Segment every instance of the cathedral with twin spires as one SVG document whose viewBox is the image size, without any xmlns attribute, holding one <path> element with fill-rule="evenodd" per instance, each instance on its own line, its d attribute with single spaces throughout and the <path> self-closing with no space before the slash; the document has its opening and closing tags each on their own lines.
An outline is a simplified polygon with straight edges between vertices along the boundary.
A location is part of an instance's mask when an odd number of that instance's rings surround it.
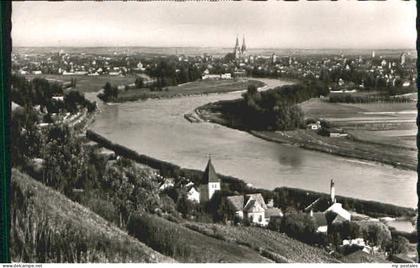
<svg viewBox="0 0 420 268">
<path fill-rule="evenodd" d="M 239 59 L 246 57 L 246 50 L 245 37 L 243 37 L 243 40 L 242 45 L 240 48 L 238 37 L 236 38 L 236 42 L 233 53 L 236 60 Z"/>
</svg>

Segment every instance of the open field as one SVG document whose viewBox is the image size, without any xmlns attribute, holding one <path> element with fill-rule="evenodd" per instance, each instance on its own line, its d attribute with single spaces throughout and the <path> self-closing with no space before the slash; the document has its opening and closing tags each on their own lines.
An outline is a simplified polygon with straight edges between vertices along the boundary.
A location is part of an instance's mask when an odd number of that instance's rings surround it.
<svg viewBox="0 0 420 268">
<path fill-rule="evenodd" d="M 303 110 L 306 118 L 321 118 L 327 120 L 334 126 L 341 128 L 345 131 L 353 136 L 354 140 L 365 143 L 372 143 L 386 146 L 390 145 L 403 148 L 416 150 L 416 135 L 417 131 L 416 122 L 416 118 L 417 112 L 415 103 L 381 103 L 359 104 L 348 104 L 324 102 L 318 99 L 311 99 L 311 100 L 301 104 Z"/>
<path fill-rule="evenodd" d="M 134 101 L 139 99 L 154 98 L 168 98 L 180 96 L 203 94 L 218 93 L 223 93 L 235 91 L 239 91 L 246 90 L 249 84 L 254 84 L 258 87 L 263 86 L 263 83 L 259 81 L 242 79 L 236 80 L 200 80 L 183 84 L 176 86 L 170 86 L 165 88 L 160 91 L 152 91 L 148 88 L 136 89 L 132 89 L 125 91 L 120 91 L 118 95 L 118 102 L 130 101 Z"/>
<path fill-rule="evenodd" d="M 98 76 L 76 75 L 67 76 L 61 75 L 54 75 L 44 74 L 42 75 L 24 75 L 28 79 L 32 79 L 35 77 L 40 77 L 48 79 L 61 81 L 65 82 L 69 82 L 73 78 L 77 80 L 76 85 L 76 89 L 82 92 L 96 92 L 102 89 L 106 82 L 110 82 L 111 84 L 116 86 L 130 84 L 135 82 L 135 75 L 123 76 L 114 76 L 106 75 Z"/>
<path fill-rule="evenodd" d="M 312 247 L 302 242 L 293 239 L 283 234 L 263 228 L 255 227 L 234 226 L 214 224 L 198 223 L 190 222 L 186 224 L 189 228 L 220 238 L 218 239 L 229 241 L 249 247 L 259 251 L 264 255 L 270 256 L 278 262 L 309 263 L 326 263 L 324 262 L 332 263 L 339 262 L 338 260 L 331 256 L 321 249 L 314 247 Z"/>
<path fill-rule="evenodd" d="M 11 238 L 11 255 L 12 261 L 19 262 L 142 262 L 173 262 L 173 260 L 153 250 L 83 206 L 70 200 L 65 196 L 24 174 L 17 170 L 12 170 Z"/>
</svg>

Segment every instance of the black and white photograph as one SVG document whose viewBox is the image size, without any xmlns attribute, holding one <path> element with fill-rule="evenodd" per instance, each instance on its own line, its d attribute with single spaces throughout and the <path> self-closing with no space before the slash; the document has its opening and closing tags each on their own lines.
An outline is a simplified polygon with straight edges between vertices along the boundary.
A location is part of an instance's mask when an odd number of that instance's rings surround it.
<svg viewBox="0 0 420 268">
<path fill-rule="evenodd" d="M 18 263 L 382 263 L 418 263 L 417 240 L 417 100 L 416 1 L 131 1 L 24 1 L 12 3 L 10 98 L 10 160 L 12 169 L 10 183 L 10 259 Z"/>
</svg>

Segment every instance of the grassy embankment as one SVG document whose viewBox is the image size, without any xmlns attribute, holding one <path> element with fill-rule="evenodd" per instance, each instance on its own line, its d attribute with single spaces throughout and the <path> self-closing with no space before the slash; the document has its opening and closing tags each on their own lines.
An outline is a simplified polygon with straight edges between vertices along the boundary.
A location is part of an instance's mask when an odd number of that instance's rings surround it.
<svg viewBox="0 0 420 268">
<path fill-rule="evenodd" d="M 200 80 L 183 84 L 176 86 L 170 86 L 165 88 L 160 91 L 151 91 L 149 88 L 133 89 L 128 90 L 119 92 L 116 102 L 135 101 L 140 99 L 155 98 L 169 98 L 183 96 L 206 94 L 217 93 L 223 93 L 235 91 L 239 91 L 246 90 L 249 84 L 254 84 L 258 87 L 263 86 L 262 82 L 254 80 L 244 80 Z"/>
<path fill-rule="evenodd" d="M 264 256 L 277 262 L 286 263 L 309 263 L 313 262 L 320 263 L 334 263 L 339 261 L 320 248 L 313 247 L 289 237 L 284 234 L 266 229 L 257 227 L 234 226 L 215 224 L 189 222 L 184 224 L 186 227 L 204 234 L 226 241 L 228 241 L 254 249 Z"/>
<path fill-rule="evenodd" d="M 240 80 L 233 79 L 231 80 L 200 80 L 179 85 L 166 87 L 160 91 L 152 91 L 148 88 L 122 90 L 118 92 L 118 97 L 115 102 L 135 101 L 135 100 L 151 98 L 170 98 L 180 96 L 197 95 L 201 94 L 222 93 L 246 90 L 249 84 L 254 84 L 258 87 L 263 86 L 264 83 L 256 80 L 238 79 Z M 127 85 L 135 82 L 136 76 L 134 75 L 120 76 L 111 76 L 107 75 L 99 76 L 75 75 L 71 76 L 42 74 L 44 75 L 26 75 L 26 79 L 32 79 L 38 77 L 64 82 L 70 82 L 72 78 L 76 80 L 76 89 L 82 92 L 98 92 L 108 81 L 112 86 Z"/>
<path fill-rule="evenodd" d="M 256 251 L 247 247 L 226 241 L 220 240 L 210 236 L 205 235 L 187 228 L 178 223 L 172 222 L 156 216 L 148 214 L 133 216 L 128 225 L 128 229 L 130 234 L 142 241 L 154 249 L 167 255 L 172 257 L 181 262 L 207 263 L 205 262 L 218 263 L 222 262 L 227 263 L 249 263 L 272 262 L 271 260 L 262 256 Z"/>
<path fill-rule="evenodd" d="M 136 77 L 135 75 L 121 76 L 116 76 L 104 75 L 98 76 L 76 75 L 69 75 L 65 76 L 63 75 L 44 74 L 40 75 L 25 75 L 26 78 L 30 80 L 36 77 L 41 77 L 46 79 L 55 80 L 62 82 L 70 82 L 72 78 L 76 80 L 76 89 L 82 92 L 97 92 L 108 82 L 116 86 L 121 85 L 130 84 L 135 82 Z"/>
<path fill-rule="evenodd" d="M 68 198 L 17 170 L 12 170 L 12 181 L 11 232 L 10 252 L 13 261 L 20 262 L 123 262 L 173 262 L 173 260 L 153 250 L 86 208 L 68 199 Z"/>
<path fill-rule="evenodd" d="M 204 120 L 241 130 L 247 131 L 260 138 L 275 142 L 293 144 L 306 149 L 315 150 L 336 155 L 378 162 L 406 169 L 417 170 L 417 159 L 415 143 L 415 134 L 412 130 L 415 125 L 415 115 L 405 111 L 413 108 L 411 103 L 381 104 L 343 104 L 322 102 L 314 99 L 300 104 L 306 118 L 322 118 L 330 122 L 332 126 L 341 128 L 348 133 L 348 137 L 333 138 L 321 136 L 310 130 L 300 129 L 289 131 L 260 131 L 249 129 L 244 122 L 239 121 L 232 113 L 223 112 L 233 108 L 240 100 L 228 101 L 223 101 L 207 104 L 196 109 L 197 114 Z M 406 131 L 412 131 L 412 135 L 406 135 Z M 403 130 L 403 134 L 398 134 Z"/>
</svg>

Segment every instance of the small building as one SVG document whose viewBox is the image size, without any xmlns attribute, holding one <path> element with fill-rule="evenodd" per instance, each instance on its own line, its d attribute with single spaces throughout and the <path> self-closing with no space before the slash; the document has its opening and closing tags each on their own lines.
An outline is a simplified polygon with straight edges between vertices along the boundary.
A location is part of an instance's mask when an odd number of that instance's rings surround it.
<svg viewBox="0 0 420 268">
<path fill-rule="evenodd" d="M 193 202 L 200 203 L 200 194 L 198 190 L 193 186 L 188 190 L 187 195 L 187 199 Z"/>
<path fill-rule="evenodd" d="M 248 219 L 251 224 L 262 226 L 267 226 L 269 222 L 273 220 L 277 220 L 283 217 L 281 209 L 275 207 L 269 206 L 265 203 L 264 199 L 260 193 L 254 194 L 240 195 L 230 196 L 226 198 L 228 204 L 233 212 L 230 218 L 244 219 Z"/>
<path fill-rule="evenodd" d="M 317 123 L 311 123 L 307 124 L 307 129 L 312 130 L 318 130 L 321 128 L 321 124 L 320 121 L 315 122 Z"/>
<path fill-rule="evenodd" d="M 167 178 L 160 184 L 159 189 L 161 191 L 162 191 L 168 188 L 173 187 L 174 187 L 175 183 L 173 178 Z"/>
</svg>

